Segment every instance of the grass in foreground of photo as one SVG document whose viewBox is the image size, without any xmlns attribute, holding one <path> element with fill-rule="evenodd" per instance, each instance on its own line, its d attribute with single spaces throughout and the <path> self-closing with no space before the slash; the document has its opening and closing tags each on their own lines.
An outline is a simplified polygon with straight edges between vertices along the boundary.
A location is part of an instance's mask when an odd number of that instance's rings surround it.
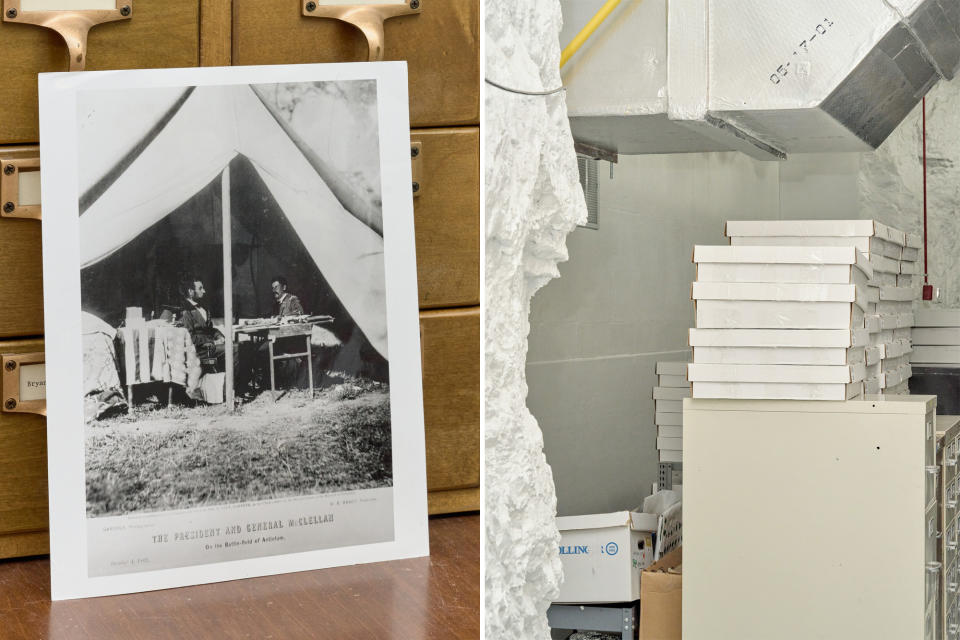
<svg viewBox="0 0 960 640">
<path fill-rule="evenodd" d="M 268 392 L 230 414 L 223 405 L 190 407 L 174 405 L 160 409 L 139 407 L 124 415 L 86 425 L 86 468 L 87 516 L 95 517 L 147 511 L 162 511 L 392 485 L 391 433 L 388 386 L 358 380 L 316 392 L 314 399 L 305 391 L 290 391 L 276 403 Z"/>
</svg>

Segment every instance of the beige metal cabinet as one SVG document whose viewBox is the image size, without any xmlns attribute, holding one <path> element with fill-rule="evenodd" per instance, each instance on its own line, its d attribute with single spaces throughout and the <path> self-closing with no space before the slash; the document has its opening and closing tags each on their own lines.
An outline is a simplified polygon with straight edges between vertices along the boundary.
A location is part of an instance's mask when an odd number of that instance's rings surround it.
<svg viewBox="0 0 960 640">
<path fill-rule="evenodd" d="M 782 401 L 684 400 L 684 547 L 683 640 L 765 640 L 934 639 L 937 595 L 936 516 L 928 470 L 934 455 L 935 396 L 897 396 L 865 401 Z"/>
</svg>

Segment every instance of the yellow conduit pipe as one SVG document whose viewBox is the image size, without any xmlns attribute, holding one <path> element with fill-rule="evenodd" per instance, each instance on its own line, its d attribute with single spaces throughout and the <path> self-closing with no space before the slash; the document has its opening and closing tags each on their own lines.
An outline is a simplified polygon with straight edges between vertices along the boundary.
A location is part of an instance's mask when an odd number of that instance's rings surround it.
<svg viewBox="0 0 960 640">
<path fill-rule="evenodd" d="M 563 50 L 561 56 L 560 65 L 561 69 L 566 63 L 580 48 L 584 43 L 619 4 L 621 0 L 607 0 L 599 10 Z"/>
</svg>

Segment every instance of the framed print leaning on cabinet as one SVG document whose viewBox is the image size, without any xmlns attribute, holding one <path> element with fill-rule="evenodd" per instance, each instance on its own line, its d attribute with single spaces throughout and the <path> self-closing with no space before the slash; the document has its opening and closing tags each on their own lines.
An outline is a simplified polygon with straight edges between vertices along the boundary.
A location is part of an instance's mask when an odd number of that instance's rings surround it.
<svg viewBox="0 0 960 640">
<path fill-rule="evenodd" d="M 405 62 L 42 74 L 40 95 L 52 592 L 53 599 L 108 595 L 428 554 L 425 462 L 406 70 Z"/>
</svg>

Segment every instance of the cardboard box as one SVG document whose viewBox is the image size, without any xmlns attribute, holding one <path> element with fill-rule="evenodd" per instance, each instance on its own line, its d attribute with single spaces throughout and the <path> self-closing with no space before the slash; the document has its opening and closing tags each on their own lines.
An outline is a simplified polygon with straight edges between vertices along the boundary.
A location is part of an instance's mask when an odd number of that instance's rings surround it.
<svg viewBox="0 0 960 640">
<path fill-rule="evenodd" d="M 693 382 L 693 398 L 734 399 L 761 399 L 814 400 L 851 400 L 861 396 L 863 387 L 862 382 L 844 383 L 825 383 L 819 384 L 803 383 L 726 382 Z"/>
<path fill-rule="evenodd" d="M 564 576 L 557 603 L 584 603 L 627 602 L 640 598 L 640 575 L 642 570 L 654 562 L 655 551 L 653 538 L 661 520 L 659 515 L 625 511 L 613 513 L 562 517 L 556 519 L 561 538 L 560 553 Z"/>
<path fill-rule="evenodd" d="M 643 571 L 641 579 L 641 602 L 639 640 L 681 640 L 682 598 L 682 547 L 672 551 Z"/>
<path fill-rule="evenodd" d="M 695 347 L 765 347 L 774 348 L 778 347 L 835 348 L 864 347 L 870 345 L 870 335 L 866 329 L 812 330 L 782 329 L 712 329 L 694 328 L 689 330 L 689 345 Z"/>
<path fill-rule="evenodd" d="M 733 364 L 838 365 L 855 364 L 865 361 L 865 347 L 841 348 L 770 347 L 693 347 L 694 363 L 705 364 Z"/>
</svg>

